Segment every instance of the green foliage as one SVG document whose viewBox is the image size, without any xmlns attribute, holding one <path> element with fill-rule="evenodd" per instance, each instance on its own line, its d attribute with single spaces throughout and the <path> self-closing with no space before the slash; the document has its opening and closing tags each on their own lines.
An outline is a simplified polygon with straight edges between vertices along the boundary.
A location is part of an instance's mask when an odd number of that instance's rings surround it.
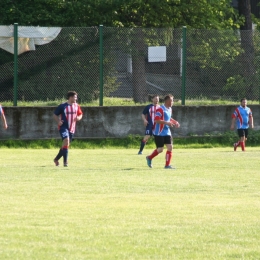
<svg viewBox="0 0 260 260">
<path fill-rule="evenodd" d="M 195 28 L 213 28 L 217 29 L 224 28 L 238 28 L 243 21 L 238 17 L 238 13 L 231 7 L 229 0 L 199 0 L 153 0 L 149 1 L 135 0 L 75 0 L 71 1 L 67 0 L 37 0 L 33 1 L 27 0 L 2 0 L 0 8 L 1 17 L 0 18 L 0 24 L 13 24 L 15 21 L 22 25 L 47 26 L 95 26 L 102 24 L 109 26 L 140 27 L 177 27 L 185 25 Z"/>
<path fill-rule="evenodd" d="M 248 96 L 248 93 L 247 86 L 253 85 L 255 86 L 255 90 L 254 93 L 259 93 L 258 92 L 258 88 L 257 87 L 258 81 L 254 76 L 252 77 L 243 77 L 240 75 L 235 75 L 227 79 L 227 83 L 224 87 L 223 90 L 229 93 L 231 93 L 235 96 L 237 96 L 237 99 Z M 253 95 L 256 96 L 255 94 Z"/>
<path fill-rule="evenodd" d="M 190 134 L 190 136 L 184 137 L 174 137 L 174 148 L 202 148 L 225 147 L 232 147 L 233 143 L 237 141 L 238 139 L 237 133 L 233 131 L 229 131 L 224 133 L 216 135 L 216 134 L 207 133 L 201 136 Z M 130 135 L 124 138 L 114 138 L 78 139 L 74 139 L 71 146 L 71 149 L 98 149 L 102 148 L 109 149 L 117 148 L 124 149 L 131 149 L 133 148 L 138 149 L 140 145 L 140 140 L 142 140 L 142 136 L 136 135 Z M 15 148 L 38 149 L 46 149 L 59 148 L 61 142 L 59 139 L 43 140 L 14 140 L 10 139 L 1 141 L 0 146 L 2 148 Z M 260 130 L 255 130 L 249 129 L 249 136 L 247 142 L 247 146 L 258 146 L 260 141 Z M 146 148 L 153 149 L 155 148 L 153 137 L 147 142 Z"/>
</svg>

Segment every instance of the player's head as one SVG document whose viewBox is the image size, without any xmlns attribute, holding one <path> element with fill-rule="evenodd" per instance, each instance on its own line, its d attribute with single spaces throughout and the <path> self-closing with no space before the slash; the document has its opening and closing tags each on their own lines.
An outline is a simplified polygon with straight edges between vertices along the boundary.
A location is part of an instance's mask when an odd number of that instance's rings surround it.
<svg viewBox="0 0 260 260">
<path fill-rule="evenodd" d="M 240 102 L 241 102 L 241 106 L 244 107 L 248 106 L 247 105 L 247 99 L 246 98 L 242 98 Z"/>
<path fill-rule="evenodd" d="M 79 95 L 74 91 L 69 91 L 67 94 L 67 98 L 69 102 L 74 103 L 76 103 L 77 99 L 77 95 Z"/>
<path fill-rule="evenodd" d="M 174 96 L 173 98 L 173 95 L 169 94 L 165 96 L 164 101 L 166 107 L 172 107 L 174 101 L 173 100 Z"/>
<path fill-rule="evenodd" d="M 152 101 L 154 105 L 157 105 L 159 102 L 159 95 L 153 95 L 152 97 Z"/>
</svg>

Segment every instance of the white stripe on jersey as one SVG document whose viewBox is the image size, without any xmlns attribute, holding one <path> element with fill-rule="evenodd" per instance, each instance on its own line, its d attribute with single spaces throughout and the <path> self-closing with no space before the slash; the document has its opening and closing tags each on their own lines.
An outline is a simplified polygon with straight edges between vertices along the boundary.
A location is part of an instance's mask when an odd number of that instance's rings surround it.
<svg viewBox="0 0 260 260">
<path fill-rule="evenodd" d="M 77 103 L 73 103 L 75 104 L 69 105 L 66 107 L 64 112 L 67 119 L 68 124 L 69 132 L 73 133 L 75 132 L 76 120 L 78 107 Z"/>
</svg>

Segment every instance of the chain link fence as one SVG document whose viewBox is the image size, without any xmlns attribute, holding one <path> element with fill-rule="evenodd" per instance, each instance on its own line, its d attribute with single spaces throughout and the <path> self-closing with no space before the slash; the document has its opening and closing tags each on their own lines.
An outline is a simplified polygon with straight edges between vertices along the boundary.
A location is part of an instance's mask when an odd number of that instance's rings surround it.
<svg viewBox="0 0 260 260">
<path fill-rule="evenodd" d="M 200 99 L 223 99 L 233 101 L 245 97 L 251 100 L 259 100 L 260 79 L 259 74 L 260 63 L 259 54 L 260 33 L 256 30 L 252 31 L 212 30 L 203 30 L 187 29 L 187 38 L 183 38 L 183 30 L 167 28 L 163 29 L 151 28 L 104 28 L 101 36 L 98 26 L 90 28 L 63 28 L 57 37 L 48 44 L 36 46 L 36 50 L 23 53 L 18 56 L 18 88 L 17 97 L 18 101 L 52 101 L 64 99 L 68 90 L 78 91 L 80 103 L 89 103 L 104 97 L 120 98 L 133 100 L 137 103 L 146 103 L 153 94 L 163 95 L 170 93 L 174 95 L 176 99 L 195 100 Z M 14 55 L 0 49 L 0 102 L 12 101 L 14 97 Z M 103 54 L 103 71 L 100 65 L 100 50 Z M 183 47 L 186 51 L 186 59 L 183 58 Z M 100 77 L 103 77 L 103 87 L 100 86 Z M 187 70 L 182 71 L 184 62 Z M 185 76 L 185 84 L 182 80 Z"/>
</svg>

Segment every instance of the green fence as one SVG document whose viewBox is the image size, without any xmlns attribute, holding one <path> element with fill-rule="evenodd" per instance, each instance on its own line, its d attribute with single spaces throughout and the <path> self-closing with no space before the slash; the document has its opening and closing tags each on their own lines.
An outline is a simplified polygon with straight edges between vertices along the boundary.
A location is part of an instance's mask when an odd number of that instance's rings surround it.
<svg viewBox="0 0 260 260">
<path fill-rule="evenodd" d="M 260 57 L 259 53 L 260 39 L 260 33 L 256 30 L 252 31 L 212 30 L 199 30 L 182 28 L 178 29 L 136 28 L 109 28 L 101 26 L 88 28 L 62 28 L 58 36 L 48 44 L 36 46 L 36 51 L 28 51 L 17 56 L 0 49 L 0 102 L 12 101 L 15 106 L 21 101 L 40 101 L 63 100 L 68 90 L 76 90 L 79 95 L 79 102 L 88 103 L 98 99 L 100 105 L 106 105 L 106 97 L 120 98 L 132 100 L 137 103 L 146 103 L 152 94 L 164 95 L 170 93 L 184 105 L 187 100 L 213 99 L 223 99 L 237 102 L 242 97 L 246 97 L 250 100 L 259 101 L 260 90 Z"/>
</svg>

